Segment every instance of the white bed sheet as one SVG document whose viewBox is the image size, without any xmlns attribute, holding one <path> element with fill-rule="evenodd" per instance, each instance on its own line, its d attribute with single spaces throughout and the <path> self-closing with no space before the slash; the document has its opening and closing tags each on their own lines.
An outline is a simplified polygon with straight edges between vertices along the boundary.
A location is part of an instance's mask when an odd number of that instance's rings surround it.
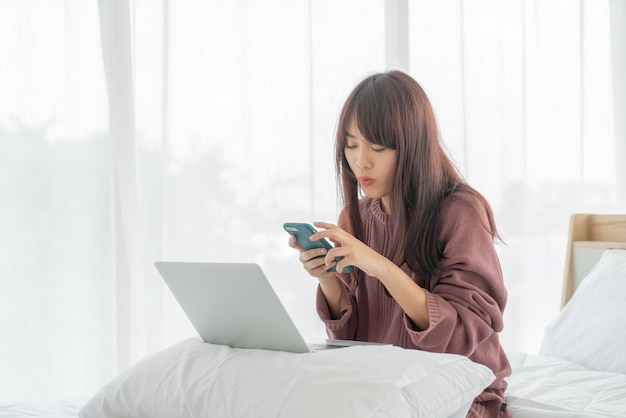
<svg viewBox="0 0 626 418">
<path fill-rule="evenodd" d="M 65 399 L 42 400 L 23 402 L 12 402 L 0 401 L 0 418 L 78 418 L 80 409 L 85 403 L 86 399 L 79 399 L 69 398 Z"/>
<path fill-rule="evenodd" d="M 509 358 L 513 371 L 508 379 L 507 402 L 513 418 L 540 418 L 547 417 L 556 418 L 569 417 L 573 418 L 626 417 L 626 374 L 590 370 L 577 364 L 559 358 L 518 353 L 510 353 Z"/>
</svg>

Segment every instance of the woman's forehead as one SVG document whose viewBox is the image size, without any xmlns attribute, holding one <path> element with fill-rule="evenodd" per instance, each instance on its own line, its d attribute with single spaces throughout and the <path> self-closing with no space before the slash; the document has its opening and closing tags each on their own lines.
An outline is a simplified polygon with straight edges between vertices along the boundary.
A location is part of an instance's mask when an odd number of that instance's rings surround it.
<svg viewBox="0 0 626 418">
<path fill-rule="evenodd" d="M 358 139 L 367 142 L 371 142 L 368 137 L 364 135 L 354 117 L 349 120 L 344 133 L 346 138 Z"/>
</svg>

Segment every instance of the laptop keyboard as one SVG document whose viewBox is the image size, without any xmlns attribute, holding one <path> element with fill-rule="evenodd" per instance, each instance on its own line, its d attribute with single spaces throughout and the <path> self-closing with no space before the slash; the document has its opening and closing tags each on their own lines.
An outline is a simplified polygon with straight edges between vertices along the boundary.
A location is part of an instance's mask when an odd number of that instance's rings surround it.
<svg viewBox="0 0 626 418">
<path fill-rule="evenodd" d="M 309 343 L 307 344 L 309 348 L 312 352 L 320 351 L 329 349 L 344 348 L 347 346 L 343 345 L 337 345 L 330 343 L 325 343 L 321 342 L 323 343 Z"/>
</svg>

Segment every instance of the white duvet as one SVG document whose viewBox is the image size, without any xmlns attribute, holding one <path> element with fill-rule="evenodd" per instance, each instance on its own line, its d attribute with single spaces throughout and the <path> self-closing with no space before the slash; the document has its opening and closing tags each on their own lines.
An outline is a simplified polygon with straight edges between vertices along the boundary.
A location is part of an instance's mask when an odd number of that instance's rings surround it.
<svg viewBox="0 0 626 418">
<path fill-rule="evenodd" d="M 514 372 L 508 379 L 507 402 L 513 418 L 571 417 L 584 418 L 609 417 L 613 418 L 626 417 L 626 374 L 597 371 L 592 370 L 568 361 L 553 357 L 531 355 L 522 353 L 508 354 Z"/>
</svg>

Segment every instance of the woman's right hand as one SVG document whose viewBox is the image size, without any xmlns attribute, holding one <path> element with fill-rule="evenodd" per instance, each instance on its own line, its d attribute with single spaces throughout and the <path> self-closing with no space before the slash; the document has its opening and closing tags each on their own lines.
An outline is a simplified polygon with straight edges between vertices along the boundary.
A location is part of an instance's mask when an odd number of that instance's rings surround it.
<svg viewBox="0 0 626 418">
<path fill-rule="evenodd" d="M 305 269 L 311 276 L 316 278 L 321 281 L 337 280 L 335 272 L 329 272 L 328 269 L 332 267 L 325 264 L 325 260 L 324 256 L 329 251 L 323 248 L 317 248 L 309 250 L 304 250 L 296 240 L 295 236 L 290 236 L 288 244 L 291 247 L 299 251 L 299 259 Z"/>
</svg>

